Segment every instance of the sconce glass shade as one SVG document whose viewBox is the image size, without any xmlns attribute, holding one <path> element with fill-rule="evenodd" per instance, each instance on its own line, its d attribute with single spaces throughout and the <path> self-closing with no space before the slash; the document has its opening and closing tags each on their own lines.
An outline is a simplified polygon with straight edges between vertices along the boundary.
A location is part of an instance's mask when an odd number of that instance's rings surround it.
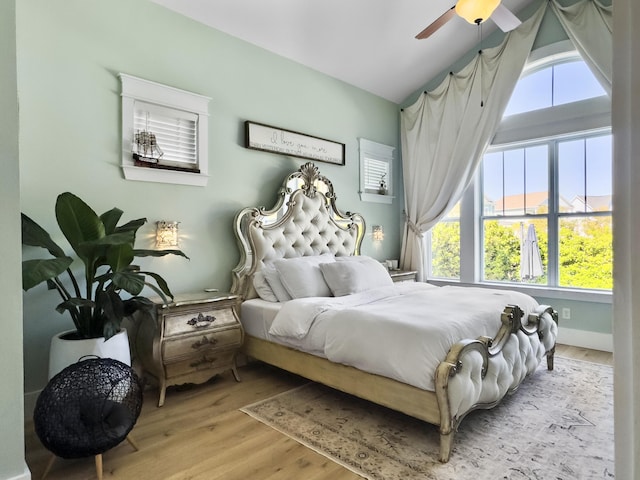
<svg viewBox="0 0 640 480">
<path fill-rule="evenodd" d="M 156 224 L 156 248 L 179 247 L 179 230 L 178 228 L 179 222 L 175 221 L 158 221 Z"/>
<path fill-rule="evenodd" d="M 488 19 L 500 3 L 500 0 L 459 0 L 454 7 L 457 14 L 471 24 L 478 24 L 483 22 Z"/>
<path fill-rule="evenodd" d="M 373 241 L 382 241 L 384 238 L 384 232 L 383 227 L 378 225 L 374 225 L 372 228 L 372 235 Z"/>
</svg>

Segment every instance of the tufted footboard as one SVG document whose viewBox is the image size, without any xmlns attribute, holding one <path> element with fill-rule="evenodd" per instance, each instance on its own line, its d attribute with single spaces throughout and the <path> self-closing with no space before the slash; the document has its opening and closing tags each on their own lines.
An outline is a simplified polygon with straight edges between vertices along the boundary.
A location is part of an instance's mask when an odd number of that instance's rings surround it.
<svg viewBox="0 0 640 480">
<path fill-rule="evenodd" d="M 438 367 L 435 378 L 437 399 L 440 412 L 440 461 L 447 462 L 451 452 L 455 431 L 462 420 L 470 411 L 481 408 L 490 408 L 498 404 L 505 395 L 514 392 L 527 375 L 534 372 L 546 354 L 548 370 L 552 370 L 558 319 L 557 313 L 549 306 L 541 305 L 522 322 L 523 313 L 519 307 L 511 305 L 506 307 L 501 317 L 502 325 L 495 338 L 481 337 L 475 340 L 464 340 L 455 344 L 450 350 L 446 358 Z"/>
</svg>

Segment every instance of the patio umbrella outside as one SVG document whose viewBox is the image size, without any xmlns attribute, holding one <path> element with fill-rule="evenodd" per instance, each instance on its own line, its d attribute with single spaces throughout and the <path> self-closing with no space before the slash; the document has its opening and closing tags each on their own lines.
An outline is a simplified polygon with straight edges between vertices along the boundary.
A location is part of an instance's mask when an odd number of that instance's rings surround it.
<svg viewBox="0 0 640 480">
<path fill-rule="evenodd" d="M 533 224 L 529 224 L 526 237 L 524 239 L 521 244 L 521 260 L 520 271 L 521 279 L 526 280 L 532 280 L 543 275 L 544 273 L 536 232 Z"/>
</svg>

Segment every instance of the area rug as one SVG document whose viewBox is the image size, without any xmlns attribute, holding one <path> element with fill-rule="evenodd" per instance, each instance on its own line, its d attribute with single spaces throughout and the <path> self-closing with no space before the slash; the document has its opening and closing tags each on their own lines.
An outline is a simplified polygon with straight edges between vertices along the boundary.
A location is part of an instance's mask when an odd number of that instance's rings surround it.
<svg viewBox="0 0 640 480">
<path fill-rule="evenodd" d="M 463 420 L 456 436 L 450 461 L 445 465 L 438 461 L 439 435 L 435 426 L 315 383 L 311 383 L 241 409 L 249 415 L 370 480 L 405 480 L 409 479 L 462 480 L 533 479 L 537 480 L 614 479 L 613 424 L 613 372 L 611 367 L 556 356 L 554 371 L 546 371 L 546 362 L 516 390 L 494 409 L 474 411 Z"/>
</svg>

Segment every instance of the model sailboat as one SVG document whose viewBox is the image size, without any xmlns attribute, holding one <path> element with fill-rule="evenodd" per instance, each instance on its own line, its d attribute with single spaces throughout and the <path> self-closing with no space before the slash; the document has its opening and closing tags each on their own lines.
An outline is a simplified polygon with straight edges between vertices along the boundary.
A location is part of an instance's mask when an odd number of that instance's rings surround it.
<svg viewBox="0 0 640 480">
<path fill-rule="evenodd" d="M 137 131 L 134 136 L 133 157 L 135 161 L 145 162 L 155 164 L 157 163 L 164 153 L 158 145 L 157 143 L 155 134 L 147 130 Z"/>
</svg>

